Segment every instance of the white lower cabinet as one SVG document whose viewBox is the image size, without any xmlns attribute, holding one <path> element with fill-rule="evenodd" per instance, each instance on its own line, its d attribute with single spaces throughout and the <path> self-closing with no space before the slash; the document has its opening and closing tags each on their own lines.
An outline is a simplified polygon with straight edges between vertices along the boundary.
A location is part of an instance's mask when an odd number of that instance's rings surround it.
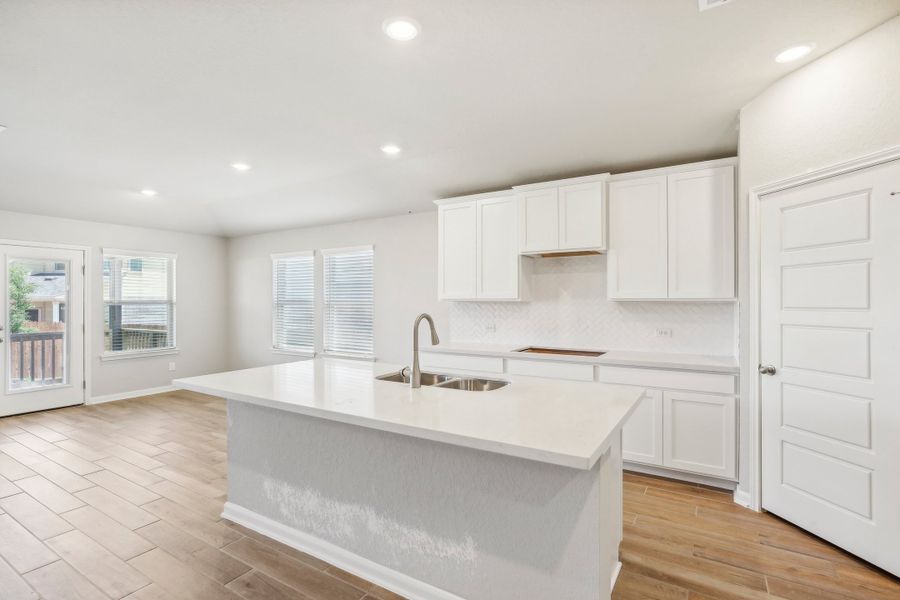
<svg viewBox="0 0 900 600">
<path fill-rule="evenodd" d="M 623 459 L 628 462 L 673 470 L 672 476 L 677 477 L 675 470 L 730 480 L 736 479 L 737 413 L 736 383 L 734 375 L 608 366 L 597 366 L 599 382 L 647 387 L 645 394 L 623 428 Z"/>
<path fill-rule="evenodd" d="M 663 391 L 647 389 L 635 410 L 623 428 L 623 460 L 659 466 L 663 466 Z"/>
<path fill-rule="evenodd" d="M 503 374 L 598 382 L 644 389 L 644 394 L 623 428 L 622 443 L 622 460 L 635 465 L 646 465 L 675 478 L 689 478 L 688 474 L 733 481 L 737 480 L 737 380 L 733 374 L 589 364 L 583 362 L 508 358 L 424 351 L 420 354 L 423 367 L 441 372 Z"/>
<path fill-rule="evenodd" d="M 725 478 L 734 478 L 736 469 L 736 434 L 735 401 L 734 397 L 687 392 L 665 391 L 663 395 L 663 466 Z"/>
</svg>

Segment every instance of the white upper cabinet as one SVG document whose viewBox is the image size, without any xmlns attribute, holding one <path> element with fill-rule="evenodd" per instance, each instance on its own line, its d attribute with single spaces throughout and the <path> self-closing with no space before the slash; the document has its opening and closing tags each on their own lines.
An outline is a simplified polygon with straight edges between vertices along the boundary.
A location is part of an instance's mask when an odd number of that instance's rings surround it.
<svg viewBox="0 0 900 600">
<path fill-rule="evenodd" d="M 606 247 L 605 233 L 606 225 L 605 221 L 604 182 L 592 182 L 572 185 L 560 186 L 558 190 L 559 212 L 559 249 L 597 248 L 602 249 Z"/>
<path fill-rule="evenodd" d="M 734 168 L 729 166 L 673 174 L 668 177 L 668 297 L 673 298 L 731 298 L 735 295 L 734 236 L 735 221 L 734 210 Z"/>
<path fill-rule="evenodd" d="M 439 298 L 444 299 L 463 299 L 472 298 L 476 296 L 477 244 L 476 230 L 477 216 L 476 201 L 447 204 L 438 207 L 439 238 L 439 250 L 438 254 L 439 266 Z"/>
<path fill-rule="evenodd" d="M 519 208 L 520 252 L 526 254 L 557 253 L 567 251 L 603 251 L 606 247 L 606 227 L 605 182 L 609 175 L 599 175 L 516 187 Z"/>
<path fill-rule="evenodd" d="M 521 225 L 522 252 L 537 252 L 558 249 L 559 245 L 559 213 L 558 190 L 554 188 L 544 189 L 524 192 L 519 195 L 519 205 Z"/>
<path fill-rule="evenodd" d="M 483 299 L 519 299 L 519 265 L 516 203 L 513 196 L 496 198 L 477 201 L 477 221 L 476 225 L 477 237 L 476 296 Z"/>
<path fill-rule="evenodd" d="M 438 209 L 439 240 L 438 245 L 438 294 L 440 299 L 455 300 L 521 300 L 524 289 L 518 235 L 518 208 L 515 196 L 486 194 L 466 198 L 439 201 Z"/>
<path fill-rule="evenodd" d="M 735 295 L 735 220 L 734 159 L 615 176 L 609 185 L 609 224 L 608 297 L 623 300 L 658 299 L 700 300 L 733 299 Z"/>
<path fill-rule="evenodd" d="M 633 180 L 616 181 L 609 183 L 609 227 L 610 245 L 607 264 L 608 294 L 609 298 L 654 299 L 667 297 L 667 240 L 666 175 Z"/>
</svg>

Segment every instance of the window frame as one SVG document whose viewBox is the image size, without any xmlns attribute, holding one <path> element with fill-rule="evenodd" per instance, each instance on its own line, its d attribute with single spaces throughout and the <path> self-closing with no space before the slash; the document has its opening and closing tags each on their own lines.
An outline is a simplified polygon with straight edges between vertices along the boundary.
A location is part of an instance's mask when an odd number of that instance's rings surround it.
<svg viewBox="0 0 900 600">
<path fill-rule="evenodd" d="M 318 297 L 321 303 L 318 313 L 321 320 L 321 334 L 319 338 L 323 355 L 340 358 L 368 361 L 375 361 L 375 288 L 375 245 L 363 245 L 333 248 L 320 250 L 321 260 L 319 261 L 322 275 L 321 293 Z M 327 315 L 326 290 L 328 282 L 326 276 L 325 262 L 328 255 L 358 252 L 361 251 L 370 251 L 372 255 L 372 318 L 371 329 L 372 347 L 369 353 L 357 353 L 334 351 L 329 351 L 326 346 L 327 330 Z"/>
<path fill-rule="evenodd" d="M 106 275 L 103 266 L 107 256 L 131 259 L 160 258 L 167 260 L 167 284 L 168 296 L 166 304 L 171 306 L 171 313 L 169 317 L 171 347 L 137 350 L 117 351 L 105 350 L 105 344 L 99 358 L 103 361 L 114 360 L 123 360 L 156 356 L 178 354 L 180 350 L 177 343 L 177 254 L 152 251 L 134 250 L 128 250 L 116 248 L 101 248 L 100 257 L 101 293 L 101 306 L 105 309 L 108 302 L 103 292 L 103 279 Z M 100 325 L 102 338 L 105 319 L 101 318 Z"/>
<path fill-rule="evenodd" d="M 300 251 L 279 253 L 274 253 L 270 255 L 271 266 L 270 271 L 270 288 L 272 296 L 271 308 L 272 312 L 271 319 L 271 349 L 273 354 L 279 354 L 306 357 L 313 357 L 317 354 L 318 308 L 318 285 L 319 279 L 317 254 L 315 250 Z M 278 301 L 275 288 L 276 278 L 276 261 L 300 257 L 312 257 L 312 279 L 313 283 L 312 296 L 313 334 L 311 348 L 278 347 L 278 324 L 277 313 Z"/>
</svg>

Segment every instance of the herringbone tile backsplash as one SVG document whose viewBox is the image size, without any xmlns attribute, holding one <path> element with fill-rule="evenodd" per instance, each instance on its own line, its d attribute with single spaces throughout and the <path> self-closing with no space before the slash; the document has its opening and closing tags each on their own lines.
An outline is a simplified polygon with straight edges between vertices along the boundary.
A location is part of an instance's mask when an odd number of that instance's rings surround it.
<svg viewBox="0 0 900 600">
<path fill-rule="evenodd" d="M 737 304 L 733 302 L 615 302 L 606 298 L 606 255 L 549 259 L 534 259 L 531 302 L 452 302 L 450 309 L 450 336 L 452 342 L 548 346 L 729 355 L 735 352 Z M 671 328 L 672 338 L 656 337 L 656 328 Z"/>
</svg>

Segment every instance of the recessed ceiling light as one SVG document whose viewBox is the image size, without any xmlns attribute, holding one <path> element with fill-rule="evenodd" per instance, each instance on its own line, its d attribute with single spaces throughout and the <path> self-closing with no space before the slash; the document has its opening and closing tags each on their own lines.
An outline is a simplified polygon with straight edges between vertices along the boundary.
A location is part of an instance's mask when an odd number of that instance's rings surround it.
<svg viewBox="0 0 900 600">
<path fill-rule="evenodd" d="M 417 37 L 420 28 L 418 24 L 415 20 L 403 17 L 396 17 L 385 20 L 383 24 L 383 31 L 389 37 L 397 41 L 409 41 Z"/>
<path fill-rule="evenodd" d="M 152 189 L 143 189 L 139 192 L 143 195 L 149 197 L 153 197 L 157 195 L 157 191 Z"/>
<path fill-rule="evenodd" d="M 804 57 L 810 53 L 814 46 L 810 44 L 804 44 L 790 47 L 782 51 L 775 57 L 775 61 L 779 63 L 785 63 L 794 61 Z"/>
<path fill-rule="evenodd" d="M 1 125 L 0 126 L 0 132 L 4 131 L 6 128 L 5 126 Z"/>
<path fill-rule="evenodd" d="M 230 165 L 234 169 L 240 172 L 244 172 L 249 170 L 252 168 L 251 165 L 244 163 L 234 163 Z"/>
<path fill-rule="evenodd" d="M 389 155 L 395 155 L 400 153 L 401 149 L 399 146 L 392 144 L 388 144 L 380 147 L 381 151 Z"/>
</svg>

